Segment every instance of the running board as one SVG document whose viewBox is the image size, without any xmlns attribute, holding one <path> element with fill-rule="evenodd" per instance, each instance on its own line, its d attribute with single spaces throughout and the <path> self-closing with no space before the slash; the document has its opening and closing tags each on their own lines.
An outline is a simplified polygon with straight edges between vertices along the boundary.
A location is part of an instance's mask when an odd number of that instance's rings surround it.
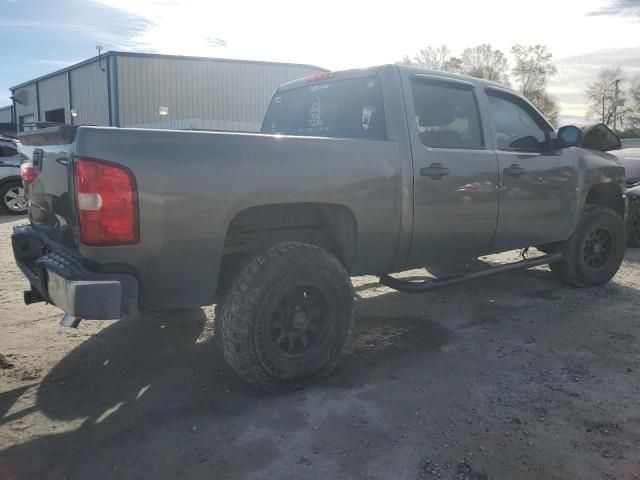
<svg viewBox="0 0 640 480">
<path fill-rule="evenodd" d="M 464 275 L 460 274 L 436 279 L 432 279 L 414 282 L 394 278 L 387 274 L 381 276 L 379 282 L 386 286 L 399 291 L 407 293 L 421 293 L 470 280 L 481 278 L 511 271 L 528 269 L 536 266 L 545 265 L 556 262 L 562 259 L 562 254 L 558 253 L 554 253 L 520 261 L 488 268 L 484 270 Z"/>
</svg>

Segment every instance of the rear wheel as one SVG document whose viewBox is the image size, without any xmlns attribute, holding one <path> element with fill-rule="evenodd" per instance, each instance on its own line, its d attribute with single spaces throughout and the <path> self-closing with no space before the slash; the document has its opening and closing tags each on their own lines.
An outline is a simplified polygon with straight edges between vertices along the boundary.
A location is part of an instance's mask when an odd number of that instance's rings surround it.
<svg viewBox="0 0 640 480">
<path fill-rule="evenodd" d="M 640 247 L 640 203 L 634 203 L 630 207 L 628 215 L 627 224 L 627 246 L 629 247 L 636 248 Z"/>
<path fill-rule="evenodd" d="M 348 273 L 337 259 L 319 247 L 297 242 L 279 243 L 252 259 L 233 280 L 218 309 L 225 358 L 241 377 L 256 387 L 272 393 L 289 391 L 301 388 L 329 375 L 336 367 L 352 327 L 354 302 L 351 282 Z"/>
<path fill-rule="evenodd" d="M 595 205 L 587 205 L 575 231 L 567 241 L 560 244 L 558 249 L 563 255 L 563 260 L 550 264 L 551 271 L 564 282 L 577 287 L 586 287 L 600 285 L 609 281 L 617 272 L 623 259 L 626 245 L 625 231 L 623 221 L 617 213 L 606 207 Z"/>
<path fill-rule="evenodd" d="M 7 183 L 0 188 L 0 206 L 5 213 L 16 215 L 22 215 L 26 213 L 27 209 L 27 204 L 22 183 L 19 181 L 12 181 Z"/>
</svg>

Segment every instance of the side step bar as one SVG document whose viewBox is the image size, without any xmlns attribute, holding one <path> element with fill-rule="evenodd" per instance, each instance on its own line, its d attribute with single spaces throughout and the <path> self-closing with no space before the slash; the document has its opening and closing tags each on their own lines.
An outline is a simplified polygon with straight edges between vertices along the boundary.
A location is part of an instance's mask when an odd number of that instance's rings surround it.
<svg viewBox="0 0 640 480">
<path fill-rule="evenodd" d="M 394 278 L 387 274 L 381 276 L 379 282 L 388 287 L 406 293 L 422 293 L 466 281 L 485 277 L 497 274 L 511 271 L 528 269 L 536 266 L 545 265 L 556 262 L 562 259 L 562 254 L 558 253 L 554 253 L 511 263 L 488 268 L 484 270 L 464 275 L 460 274 L 436 279 L 432 279 L 414 282 Z"/>
</svg>

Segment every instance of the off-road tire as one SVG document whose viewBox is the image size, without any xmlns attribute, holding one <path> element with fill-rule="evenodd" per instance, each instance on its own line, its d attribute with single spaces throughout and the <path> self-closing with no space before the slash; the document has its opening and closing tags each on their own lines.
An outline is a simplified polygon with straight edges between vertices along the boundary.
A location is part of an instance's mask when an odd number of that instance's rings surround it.
<svg viewBox="0 0 640 480">
<path fill-rule="evenodd" d="M 558 245 L 557 251 L 563 254 L 563 260 L 550 264 L 550 269 L 561 281 L 576 287 L 588 287 L 600 285 L 608 282 L 617 272 L 622 262 L 626 246 L 626 238 L 623 220 L 614 210 L 598 205 L 586 205 L 573 235 L 568 240 Z M 605 237 L 611 241 L 610 254 L 602 259 L 602 265 L 590 266 L 585 258 L 592 254 L 589 250 L 589 242 L 593 233 L 605 232 Z"/>
<path fill-rule="evenodd" d="M 226 292 L 217 310 L 216 321 L 221 326 L 223 353 L 227 362 L 242 378 L 257 388 L 270 393 L 283 393 L 305 387 L 329 375 L 338 365 L 343 348 L 347 342 L 353 325 L 354 307 L 354 295 L 349 275 L 343 266 L 335 257 L 319 247 L 299 242 L 287 242 L 277 244 L 252 259 L 238 274 Z M 326 306 L 322 330 L 315 343 L 304 347 L 299 357 L 283 355 L 273 336 L 273 325 L 277 310 L 290 292 L 307 288 L 319 293 Z M 286 340 L 285 345 L 289 345 L 292 340 Z M 307 298 L 306 290 L 302 295 Z"/>
<path fill-rule="evenodd" d="M 627 232 L 627 246 L 631 248 L 636 248 L 640 247 L 640 203 L 635 203 L 630 206 L 628 213 L 627 224 L 626 230 Z"/>
</svg>

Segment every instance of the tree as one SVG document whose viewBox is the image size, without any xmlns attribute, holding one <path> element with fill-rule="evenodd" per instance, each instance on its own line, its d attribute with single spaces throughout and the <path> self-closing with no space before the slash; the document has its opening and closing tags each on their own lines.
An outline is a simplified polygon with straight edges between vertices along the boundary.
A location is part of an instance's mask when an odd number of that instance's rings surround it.
<svg viewBox="0 0 640 480">
<path fill-rule="evenodd" d="M 618 100 L 623 100 L 625 95 L 622 86 L 624 82 L 624 73 L 620 67 L 616 68 L 604 68 L 598 73 L 596 81 L 588 85 L 586 93 L 588 112 L 591 115 L 600 119 L 602 123 L 608 126 L 613 123 L 614 103 L 616 84 L 616 80 L 619 80 L 618 85 Z"/>
<path fill-rule="evenodd" d="M 557 69 L 552 60 L 552 55 L 545 46 L 539 44 L 527 46 L 516 44 L 510 49 L 515 61 L 511 72 L 521 94 L 531 101 L 541 113 L 555 125 L 557 121 L 558 109 L 556 102 L 546 91 L 549 78 L 557 73 Z"/>
<path fill-rule="evenodd" d="M 635 78 L 628 90 L 627 94 L 629 103 L 628 107 L 630 110 L 629 116 L 627 120 L 627 126 L 629 129 L 640 130 L 640 76 Z"/>
<path fill-rule="evenodd" d="M 512 47 L 511 52 L 516 63 L 512 69 L 512 74 L 517 84 L 519 91 L 527 98 L 535 96 L 546 90 L 548 79 L 557 73 L 557 69 L 552 60 L 552 55 L 545 46 L 541 45 L 525 46 L 517 44 Z"/>
<path fill-rule="evenodd" d="M 462 71 L 464 74 L 487 80 L 509 84 L 508 73 L 508 62 L 504 54 L 499 50 L 492 48 L 490 44 L 483 44 L 470 48 L 465 48 L 462 55 L 461 60 Z"/>
<path fill-rule="evenodd" d="M 536 94 L 526 98 L 543 114 L 546 119 L 550 121 L 552 125 L 557 126 L 559 110 L 558 106 L 554 99 L 545 92 L 547 91 L 540 91 Z"/>
<path fill-rule="evenodd" d="M 445 44 L 438 47 L 429 46 L 422 49 L 412 57 L 405 55 L 399 64 L 414 66 L 434 70 L 453 72 L 460 72 L 460 60 L 452 56 L 449 48 Z"/>
</svg>

